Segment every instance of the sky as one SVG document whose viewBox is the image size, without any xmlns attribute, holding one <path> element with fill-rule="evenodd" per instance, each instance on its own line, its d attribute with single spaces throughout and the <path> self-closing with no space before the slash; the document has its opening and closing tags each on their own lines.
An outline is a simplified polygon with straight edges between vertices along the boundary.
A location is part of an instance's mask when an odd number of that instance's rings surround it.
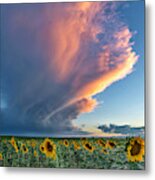
<svg viewBox="0 0 155 180">
<path fill-rule="evenodd" d="M 121 15 L 123 16 L 123 20 L 127 23 L 131 31 L 136 33 L 133 37 L 134 44 L 133 48 L 139 56 L 139 60 L 134 67 L 134 72 L 129 75 L 125 78 L 121 80 L 114 83 L 103 92 L 96 96 L 97 99 L 103 103 L 97 108 L 96 108 L 95 112 L 81 116 L 77 119 L 77 123 L 83 127 L 87 122 L 95 127 L 102 124 L 115 124 L 119 125 L 128 124 L 134 127 L 140 126 L 144 126 L 144 68 L 144 1 L 133 1 L 131 2 L 127 2 L 127 5 L 121 9 Z"/>
<path fill-rule="evenodd" d="M 5 135 L 36 135 L 61 136 L 89 136 L 106 135 L 98 129 L 98 125 L 111 124 L 122 125 L 127 124 L 133 127 L 144 126 L 144 1 L 128 1 L 126 2 L 94 2 L 72 3 L 23 4 L 1 5 L 1 86 L 1 119 L 0 134 Z"/>
</svg>

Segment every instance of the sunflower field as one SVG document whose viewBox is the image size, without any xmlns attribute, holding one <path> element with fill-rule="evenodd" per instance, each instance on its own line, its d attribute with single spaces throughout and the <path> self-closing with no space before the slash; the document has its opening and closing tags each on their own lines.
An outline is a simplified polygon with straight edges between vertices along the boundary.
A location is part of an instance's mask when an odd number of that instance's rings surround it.
<svg viewBox="0 0 155 180">
<path fill-rule="evenodd" d="M 145 170 L 145 165 L 144 156 L 145 154 L 144 149 L 144 139 L 140 137 L 114 138 L 69 138 L 65 139 L 53 138 L 32 138 L 10 137 L 0 137 L 0 166 L 9 167 L 32 167 L 63 168 L 73 168 L 106 169 L 115 169 L 138 170 Z"/>
</svg>

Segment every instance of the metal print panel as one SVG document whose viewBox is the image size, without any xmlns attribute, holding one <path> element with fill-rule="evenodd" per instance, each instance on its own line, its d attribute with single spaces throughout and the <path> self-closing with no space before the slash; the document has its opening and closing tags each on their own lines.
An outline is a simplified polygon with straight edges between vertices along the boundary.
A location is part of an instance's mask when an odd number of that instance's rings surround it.
<svg viewBox="0 0 155 180">
<path fill-rule="evenodd" d="M 32 3 L 0 4 L 1 13 L 0 20 L 0 42 L 1 46 L 0 57 L 1 68 L 0 75 L 1 84 L 0 123 L 0 166 L 15 167 L 42 167 L 65 168 L 85 168 L 108 169 L 120 169 L 143 170 L 145 166 L 144 155 L 144 129 L 145 127 L 144 118 L 144 13 L 145 3 L 142 1 L 117 1 L 83 2 Z"/>
</svg>

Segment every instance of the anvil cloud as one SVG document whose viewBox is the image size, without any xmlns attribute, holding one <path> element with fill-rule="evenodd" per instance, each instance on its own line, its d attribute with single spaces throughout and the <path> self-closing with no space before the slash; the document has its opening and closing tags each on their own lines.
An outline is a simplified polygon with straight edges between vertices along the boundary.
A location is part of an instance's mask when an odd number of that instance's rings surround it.
<svg viewBox="0 0 155 180">
<path fill-rule="evenodd" d="M 47 132 L 61 134 L 68 132 L 82 132 L 73 121 L 81 114 L 90 112 L 94 110 L 98 103 L 94 96 L 95 95 L 102 92 L 113 83 L 125 77 L 133 71 L 133 67 L 138 58 L 132 47 L 131 39 L 133 35 L 129 28 L 119 18 L 117 14 L 117 3 L 111 2 L 85 2 L 81 3 L 59 3 L 31 5 L 14 5 L 10 6 L 2 5 L 2 23 L 4 28 L 2 30 L 2 40 L 3 44 L 2 51 L 2 64 L 3 68 L 2 77 L 2 91 L 6 98 L 3 97 L 8 105 L 6 114 L 6 108 L 2 111 L 3 121 L 2 119 L 3 128 L 2 133 L 5 128 L 20 129 L 27 132 Z"/>
</svg>

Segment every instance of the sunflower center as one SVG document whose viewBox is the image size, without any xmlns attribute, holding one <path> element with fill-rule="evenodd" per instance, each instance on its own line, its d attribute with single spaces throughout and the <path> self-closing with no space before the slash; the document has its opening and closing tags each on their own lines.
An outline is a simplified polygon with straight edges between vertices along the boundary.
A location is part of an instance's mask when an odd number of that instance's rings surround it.
<svg viewBox="0 0 155 180">
<path fill-rule="evenodd" d="M 137 155 L 139 154 L 141 149 L 141 146 L 136 140 L 134 144 L 132 147 L 130 153 L 131 151 L 131 155 L 134 155 L 132 156 Z"/>
<path fill-rule="evenodd" d="M 26 147 L 24 146 L 23 145 L 23 150 L 26 151 Z"/>
<path fill-rule="evenodd" d="M 47 142 L 47 147 L 48 151 L 52 152 L 53 148 L 53 146 L 49 143 L 51 142 Z"/>
<path fill-rule="evenodd" d="M 65 141 L 65 145 L 68 145 L 68 143 L 69 142 Z"/>
<path fill-rule="evenodd" d="M 115 144 L 113 142 L 109 142 L 109 144 L 111 147 L 115 147 Z"/>
<path fill-rule="evenodd" d="M 93 147 L 89 144 L 87 142 L 85 146 L 89 149 L 91 150 L 92 148 Z"/>
<path fill-rule="evenodd" d="M 105 143 L 104 142 L 100 140 L 99 143 L 103 146 L 105 146 Z"/>
</svg>

